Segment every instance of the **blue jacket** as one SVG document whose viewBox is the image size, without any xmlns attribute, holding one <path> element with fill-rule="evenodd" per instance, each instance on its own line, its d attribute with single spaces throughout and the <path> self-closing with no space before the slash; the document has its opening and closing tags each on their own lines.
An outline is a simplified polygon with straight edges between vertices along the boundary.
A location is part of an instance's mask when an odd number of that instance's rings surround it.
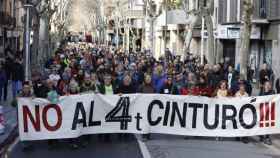
<svg viewBox="0 0 280 158">
<path fill-rule="evenodd" d="M 7 78 L 6 74 L 4 70 L 0 70 L 0 87 L 3 87 L 6 82 L 7 82 Z"/>
<path fill-rule="evenodd" d="M 156 93 L 160 93 L 161 90 L 165 83 L 166 77 L 166 75 L 159 76 L 154 74 L 153 73 L 152 79 L 153 87 L 155 87 Z"/>
</svg>

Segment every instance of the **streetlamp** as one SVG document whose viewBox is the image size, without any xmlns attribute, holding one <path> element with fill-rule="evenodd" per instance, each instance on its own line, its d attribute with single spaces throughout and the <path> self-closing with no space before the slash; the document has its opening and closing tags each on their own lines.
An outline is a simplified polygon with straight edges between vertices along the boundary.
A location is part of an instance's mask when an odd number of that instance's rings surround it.
<svg viewBox="0 0 280 158">
<path fill-rule="evenodd" d="M 30 4 L 25 4 L 24 6 L 26 9 L 26 18 L 25 23 L 26 21 L 25 30 L 25 79 L 26 81 L 29 80 L 30 76 L 30 8 L 34 6 Z"/>
</svg>

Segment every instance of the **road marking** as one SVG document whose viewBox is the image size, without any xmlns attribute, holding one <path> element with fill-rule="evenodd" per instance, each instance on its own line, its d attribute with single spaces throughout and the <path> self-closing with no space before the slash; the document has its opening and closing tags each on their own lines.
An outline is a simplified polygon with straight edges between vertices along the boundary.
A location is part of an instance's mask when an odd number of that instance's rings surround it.
<svg viewBox="0 0 280 158">
<path fill-rule="evenodd" d="M 151 158 L 150 152 L 149 152 L 147 147 L 145 143 L 140 140 L 141 138 L 140 139 L 138 135 L 138 138 L 136 134 L 135 136 L 136 138 L 140 148 L 143 158 Z"/>
<path fill-rule="evenodd" d="M 9 155 L 17 144 L 18 144 L 19 140 L 19 137 L 17 137 L 14 142 L 10 145 L 6 153 L 5 154 L 5 158 L 9 158 Z"/>
</svg>

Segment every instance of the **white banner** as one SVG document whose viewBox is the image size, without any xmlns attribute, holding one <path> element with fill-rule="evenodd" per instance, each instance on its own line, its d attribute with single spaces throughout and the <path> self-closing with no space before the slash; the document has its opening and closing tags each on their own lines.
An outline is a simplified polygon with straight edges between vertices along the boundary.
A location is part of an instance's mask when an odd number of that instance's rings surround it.
<svg viewBox="0 0 280 158">
<path fill-rule="evenodd" d="M 238 137 L 280 133 L 280 121 L 278 116 L 280 113 L 279 103 L 280 99 L 280 95 L 276 95 L 259 97 L 237 98 L 213 98 L 190 96 L 181 96 L 154 94 L 135 94 L 119 96 L 115 95 L 85 94 L 61 97 L 57 105 L 50 104 L 48 100 L 37 98 L 33 99 L 29 98 L 18 98 L 18 114 L 20 140 L 38 140 L 47 139 L 74 138 L 86 134 L 111 133 L 134 133 L 138 134 L 155 133 L 196 136 L 221 137 Z"/>
</svg>

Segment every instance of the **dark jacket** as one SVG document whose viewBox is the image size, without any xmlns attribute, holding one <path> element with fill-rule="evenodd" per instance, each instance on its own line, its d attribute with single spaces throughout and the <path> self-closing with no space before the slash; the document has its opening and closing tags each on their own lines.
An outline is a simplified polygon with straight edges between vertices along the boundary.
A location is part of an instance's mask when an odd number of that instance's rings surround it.
<svg viewBox="0 0 280 158">
<path fill-rule="evenodd" d="M 98 88 L 99 93 L 104 94 L 106 94 L 105 84 L 103 83 L 97 85 L 97 90 Z M 116 94 L 117 93 L 116 90 L 117 92 L 115 84 L 112 83 L 112 85 L 113 93 Z"/>
<path fill-rule="evenodd" d="M 260 96 L 272 95 L 276 93 L 275 92 L 274 90 L 269 90 L 271 91 L 265 92 L 264 91 L 260 93 Z"/>
<path fill-rule="evenodd" d="M 153 88 L 152 84 L 142 84 L 139 88 L 138 92 L 139 91 L 141 93 L 149 93 L 147 94 L 151 93 L 155 93 L 156 91 L 154 87 Z"/>
<path fill-rule="evenodd" d="M 136 93 L 137 91 L 135 87 L 131 84 L 128 86 L 126 86 L 122 84 L 117 88 L 116 92 L 118 93 L 127 94 Z"/>
<path fill-rule="evenodd" d="M 35 96 L 39 98 L 47 98 L 47 93 L 49 92 L 49 88 L 45 85 L 40 82 L 35 82 L 33 87 L 34 93 Z"/>
<path fill-rule="evenodd" d="M 12 69 L 11 76 L 12 81 L 24 81 L 24 69 L 23 65 L 22 65 L 18 63 L 13 63 Z"/>
<path fill-rule="evenodd" d="M 6 72 L 4 70 L 0 70 L 0 87 L 2 87 L 6 84 L 4 83 L 7 83 L 7 79 Z"/>
<path fill-rule="evenodd" d="M 279 77 L 276 81 L 276 83 L 275 87 L 278 94 L 280 93 L 280 79 Z"/>
<path fill-rule="evenodd" d="M 238 72 L 234 71 L 232 73 L 232 77 L 230 85 L 231 85 L 231 91 L 232 89 L 234 85 L 234 84 L 238 82 L 237 79 L 238 81 Z M 224 80 L 228 81 L 228 78 L 229 72 L 227 72 L 224 77 Z"/>
<path fill-rule="evenodd" d="M 172 84 L 170 85 L 166 83 L 165 83 L 163 87 L 161 88 L 160 93 L 161 94 L 172 94 L 176 95 L 180 93 L 179 92 L 177 88 L 177 87 Z"/>
<path fill-rule="evenodd" d="M 259 76 L 260 80 L 260 83 L 263 84 L 267 81 L 268 81 L 272 80 L 273 72 L 270 70 L 266 70 L 262 69 L 260 72 Z M 269 78 L 264 78 L 267 76 Z"/>
</svg>

